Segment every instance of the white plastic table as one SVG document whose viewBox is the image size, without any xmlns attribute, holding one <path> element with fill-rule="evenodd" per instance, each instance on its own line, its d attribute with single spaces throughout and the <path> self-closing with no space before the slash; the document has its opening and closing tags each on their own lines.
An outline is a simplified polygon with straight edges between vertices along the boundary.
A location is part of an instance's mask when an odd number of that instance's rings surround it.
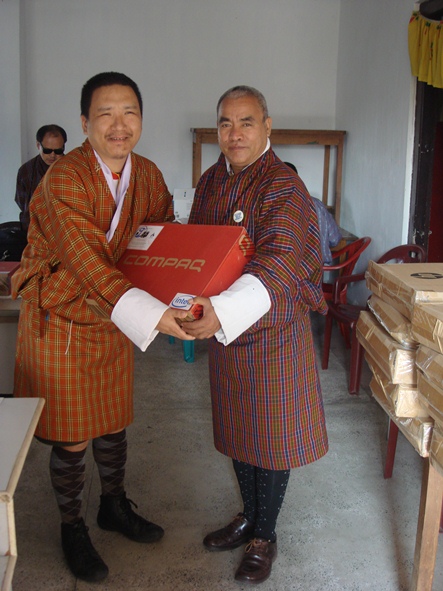
<svg viewBox="0 0 443 591">
<path fill-rule="evenodd" d="M 33 435 L 44 404 L 44 399 L 38 398 L 0 398 L 0 587 L 1 591 L 11 591 L 13 574 L 17 558 L 17 550 L 15 530 L 14 503 L 13 498 L 16 488 Z"/>
</svg>

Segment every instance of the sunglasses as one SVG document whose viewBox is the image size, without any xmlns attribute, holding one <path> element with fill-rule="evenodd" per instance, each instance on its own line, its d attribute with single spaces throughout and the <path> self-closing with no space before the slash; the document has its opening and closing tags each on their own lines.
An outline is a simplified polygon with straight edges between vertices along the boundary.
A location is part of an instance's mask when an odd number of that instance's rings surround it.
<svg viewBox="0 0 443 591">
<path fill-rule="evenodd" d="M 62 155 L 64 152 L 65 147 L 61 148 L 55 149 L 46 148 L 41 144 L 40 143 L 43 153 L 46 155 L 48 155 L 52 153 L 53 152 L 57 155 Z"/>
</svg>

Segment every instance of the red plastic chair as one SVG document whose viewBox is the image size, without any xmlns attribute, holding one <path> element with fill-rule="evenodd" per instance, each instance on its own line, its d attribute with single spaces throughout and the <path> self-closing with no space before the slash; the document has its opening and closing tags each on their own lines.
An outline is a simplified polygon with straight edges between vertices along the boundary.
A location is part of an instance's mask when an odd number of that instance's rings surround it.
<svg viewBox="0 0 443 591">
<path fill-rule="evenodd" d="M 359 258 L 362 253 L 369 245 L 372 239 L 368 237 L 363 237 L 352 242 L 340 249 L 332 252 L 333 260 L 333 265 L 323 265 L 323 272 L 338 272 L 338 277 L 347 276 L 351 275 Z M 332 300 L 335 280 L 332 283 L 324 281 L 322 285 L 324 296 L 327 301 Z M 347 285 L 344 285 L 342 290 L 340 293 L 340 299 L 344 304 L 346 301 Z"/>
<path fill-rule="evenodd" d="M 336 282 L 339 277 L 351 275 L 359 258 L 362 253 L 370 244 L 371 238 L 367 237 L 363 237 L 345 245 L 344 247 L 332 252 L 333 262 L 336 261 L 335 264 L 323 266 L 323 279 L 322 288 L 325 299 L 328 302 L 334 298 L 334 291 L 336 288 Z M 347 297 L 347 293 L 348 283 L 340 284 L 339 298 L 342 303 L 346 303 Z M 346 346 L 348 349 L 350 346 L 349 334 L 345 326 L 339 324 L 342 335 L 345 340 Z M 325 281 L 325 274 L 333 274 L 333 278 L 332 282 Z"/>
<path fill-rule="evenodd" d="M 349 390 L 350 394 L 358 394 L 360 385 L 363 352 L 363 348 L 358 341 L 356 334 L 356 326 L 360 312 L 368 307 L 354 305 L 343 302 L 342 295 L 350 284 L 365 280 L 365 272 L 353 275 L 337 277 L 333 285 L 332 299 L 328 301 L 328 313 L 326 317 L 322 364 L 322 369 L 328 369 L 329 355 L 333 320 L 337 321 L 342 329 L 346 328 L 348 336 L 346 344 L 350 343 L 351 352 L 350 375 Z M 426 251 L 422 246 L 410 244 L 394 247 L 379 258 L 376 262 L 382 265 L 389 262 L 402 263 L 418 263 L 426 261 Z"/>
</svg>

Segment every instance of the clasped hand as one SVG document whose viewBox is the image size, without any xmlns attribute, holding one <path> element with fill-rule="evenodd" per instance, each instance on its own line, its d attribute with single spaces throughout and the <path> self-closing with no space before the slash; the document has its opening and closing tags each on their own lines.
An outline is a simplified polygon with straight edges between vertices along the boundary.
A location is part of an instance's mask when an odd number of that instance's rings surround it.
<svg viewBox="0 0 443 591">
<path fill-rule="evenodd" d="M 196 339 L 205 339 L 210 338 L 222 327 L 209 298 L 200 297 L 196 297 L 189 301 L 192 304 L 200 304 L 203 308 L 203 314 L 200 319 L 192 321 L 186 321 L 182 323 L 182 327 L 186 334 L 191 336 Z"/>
<path fill-rule="evenodd" d="M 179 310 L 171 308 L 168 308 L 163 314 L 155 329 L 161 333 L 176 337 L 182 340 L 194 340 L 195 337 L 185 332 L 182 327 L 182 324 L 187 315 L 186 310 Z"/>
</svg>

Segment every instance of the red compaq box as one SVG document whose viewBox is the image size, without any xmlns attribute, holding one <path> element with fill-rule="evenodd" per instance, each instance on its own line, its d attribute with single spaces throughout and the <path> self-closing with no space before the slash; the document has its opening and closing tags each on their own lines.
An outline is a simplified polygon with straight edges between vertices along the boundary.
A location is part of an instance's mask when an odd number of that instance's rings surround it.
<svg viewBox="0 0 443 591">
<path fill-rule="evenodd" d="M 189 299 L 198 295 L 207 297 L 218 294 L 229 287 L 242 273 L 244 267 L 254 254 L 254 246 L 245 229 L 239 226 L 199 225 L 169 223 L 141 225 L 116 266 L 137 287 L 146 291 L 169 306 L 190 311 L 190 319 L 201 317 L 201 306 L 190 306 Z"/>
<path fill-rule="evenodd" d="M 11 294 L 11 278 L 14 273 L 20 266 L 20 262 L 8 261 L 0 261 L 0 296 L 7 296 Z"/>
</svg>

